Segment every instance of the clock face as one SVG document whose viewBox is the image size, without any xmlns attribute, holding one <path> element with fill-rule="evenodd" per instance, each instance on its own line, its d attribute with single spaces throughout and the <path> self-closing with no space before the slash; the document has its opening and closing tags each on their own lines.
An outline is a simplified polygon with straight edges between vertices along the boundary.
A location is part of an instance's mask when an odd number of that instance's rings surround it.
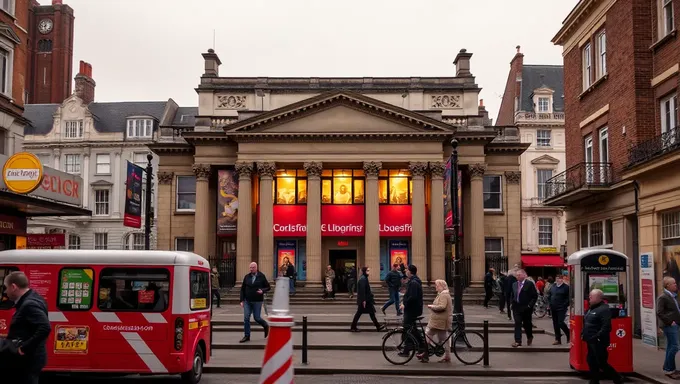
<svg viewBox="0 0 680 384">
<path fill-rule="evenodd" d="M 42 34 L 46 34 L 48 33 L 52 30 L 53 26 L 53 24 L 52 20 L 48 19 L 44 19 L 39 22 L 38 28 L 39 30 Z"/>
</svg>

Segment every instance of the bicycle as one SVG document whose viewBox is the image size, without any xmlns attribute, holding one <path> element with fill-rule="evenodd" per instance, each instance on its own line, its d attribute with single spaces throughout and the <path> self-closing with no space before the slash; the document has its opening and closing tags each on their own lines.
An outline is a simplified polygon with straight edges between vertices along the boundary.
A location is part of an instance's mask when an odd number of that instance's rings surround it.
<svg viewBox="0 0 680 384">
<path fill-rule="evenodd" d="M 545 297 L 541 295 L 540 294 L 535 304 L 533 309 L 533 313 L 537 318 L 541 318 L 545 317 L 548 311 L 548 303 Z"/>
<path fill-rule="evenodd" d="M 422 322 L 423 316 L 417 317 L 418 325 L 406 328 L 402 326 L 389 331 L 383 336 L 382 349 L 382 353 L 386 360 L 395 365 L 405 365 L 415 357 L 417 347 L 407 347 L 419 345 L 413 332 L 421 332 L 421 340 L 425 340 L 427 357 L 435 355 L 439 357 L 444 356 L 447 345 L 451 339 L 450 348 L 457 359 L 462 363 L 466 365 L 473 365 L 479 363 L 483 358 L 483 351 L 484 339 L 481 333 L 474 331 L 465 330 L 464 323 L 461 321 L 463 314 L 454 314 L 453 329 L 448 335 L 446 339 L 439 343 L 433 341 L 425 332 Z M 479 355 L 471 359 L 463 358 L 464 352 L 479 352 Z M 388 356 L 388 352 L 396 352 L 396 356 L 404 359 L 401 362 Z M 395 345 L 391 346 L 389 341 L 391 337 L 395 337 L 397 341 Z"/>
</svg>

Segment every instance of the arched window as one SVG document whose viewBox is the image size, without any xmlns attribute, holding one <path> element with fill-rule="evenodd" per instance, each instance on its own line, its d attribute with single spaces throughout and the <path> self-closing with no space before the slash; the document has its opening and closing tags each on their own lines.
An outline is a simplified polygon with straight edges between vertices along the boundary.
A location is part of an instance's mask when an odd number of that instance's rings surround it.
<svg viewBox="0 0 680 384">
<path fill-rule="evenodd" d="M 38 41 L 38 51 L 41 52 L 51 52 L 52 50 L 52 40 L 47 39 L 43 39 Z"/>
<path fill-rule="evenodd" d="M 144 238 L 144 233 L 136 232 L 129 232 L 125 237 L 124 248 L 128 250 L 144 250 L 145 243 Z"/>
<path fill-rule="evenodd" d="M 81 240 L 79 236 L 75 234 L 69 234 L 68 237 L 68 249 L 81 249 Z"/>
</svg>

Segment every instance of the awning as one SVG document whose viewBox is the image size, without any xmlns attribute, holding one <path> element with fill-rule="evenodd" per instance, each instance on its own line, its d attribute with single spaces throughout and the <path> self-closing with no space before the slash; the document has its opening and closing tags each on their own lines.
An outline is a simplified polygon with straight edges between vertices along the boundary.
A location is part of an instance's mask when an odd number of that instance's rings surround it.
<svg viewBox="0 0 680 384">
<path fill-rule="evenodd" d="M 26 195 L 21 195 L 6 191 L 0 190 L 0 210 L 8 214 L 11 212 L 20 216 L 25 217 L 58 216 L 91 216 L 92 214 L 90 210 L 85 209 L 78 207 Z"/>
<path fill-rule="evenodd" d="M 521 260 L 524 267 L 565 267 L 565 261 L 561 255 L 522 255 Z"/>
</svg>

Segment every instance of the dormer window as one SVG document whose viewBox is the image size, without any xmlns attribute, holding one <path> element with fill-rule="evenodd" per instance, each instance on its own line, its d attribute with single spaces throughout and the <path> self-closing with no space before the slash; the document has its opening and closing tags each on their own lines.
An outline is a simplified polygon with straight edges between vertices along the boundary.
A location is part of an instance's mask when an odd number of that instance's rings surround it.
<svg viewBox="0 0 680 384">
<path fill-rule="evenodd" d="M 73 121 L 65 121 L 65 138 L 71 139 L 82 138 L 83 134 L 83 120 L 75 120 Z"/>
<path fill-rule="evenodd" d="M 151 138 L 153 130 L 153 119 L 148 119 L 140 118 L 138 119 L 128 119 L 127 124 L 127 137 L 137 139 Z"/>
<path fill-rule="evenodd" d="M 549 113 L 550 111 L 550 97 L 539 97 L 538 100 L 538 112 L 541 113 Z"/>
</svg>

